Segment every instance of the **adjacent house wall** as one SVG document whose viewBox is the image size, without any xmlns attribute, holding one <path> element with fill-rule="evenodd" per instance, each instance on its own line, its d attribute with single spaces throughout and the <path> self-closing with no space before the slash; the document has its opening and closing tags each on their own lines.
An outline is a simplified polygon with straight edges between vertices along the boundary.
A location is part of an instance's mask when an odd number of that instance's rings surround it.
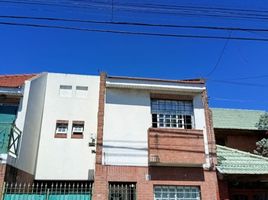
<svg viewBox="0 0 268 200">
<path fill-rule="evenodd" d="M 99 86 L 99 77 L 97 76 L 74 75 L 68 74 L 55 74 L 49 73 L 47 83 L 41 132 L 36 170 L 35 179 L 40 180 L 87 180 L 93 178 L 93 172 L 95 164 L 95 154 L 91 152 L 96 148 L 94 147 L 89 147 L 88 143 L 91 141 L 91 136 L 96 137 L 97 125 L 98 98 Z M 68 134 L 67 138 L 55 138 L 56 120 L 69 120 Z M 77 121 L 75 120 L 84 121 L 85 125 L 83 138 L 71 138 L 72 121 Z M 59 95 L 59 91 L 60 85 L 72 85 L 72 93 L 71 97 L 63 97 Z M 76 86 L 88 86 L 88 96 L 83 98 L 76 96 Z"/>
<path fill-rule="evenodd" d="M 45 73 L 34 79 L 30 82 L 26 82 L 24 90 L 24 97 L 20 109 L 16 123 L 18 127 L 22 130 L 22 137 L 18 155 L 16 158 L 9 157 L 8 164 L 26 173 L 33 175 L 35 171 L 35 169 L 39 139 L 42 120 L 42 116 L 44 101 L 45 92 L 46 88 L 47 75 Z M 25 113 L 25 121 L 24 118 L 24 111 Z"/>
</svg>

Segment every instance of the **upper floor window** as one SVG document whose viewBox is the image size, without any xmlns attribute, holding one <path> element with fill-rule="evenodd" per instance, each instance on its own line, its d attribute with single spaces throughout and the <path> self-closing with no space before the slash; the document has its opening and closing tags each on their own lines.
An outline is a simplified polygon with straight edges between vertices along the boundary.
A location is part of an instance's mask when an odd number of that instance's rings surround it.
<svg viewBox="0 0 268 200">
<path fill-rule="evenodd" d="M 82 98 L 86 98 L 88 94 L 88 87 L 86 86 L 76 86 L 76 97 Z"/>
<path fill-rule="evenodd" d="M 193 104 L 191 100 L 168 100 L 156 99 L 152 99 L 151 102 L 152 123 L 152 127 L 160 127 L 175 128 L 188 129 L 192 129 L 194 126 Z"/>
<path fill-rule="evenodd" d="M 68 85 L 60 85 L 60 89 L 59 93 L 61 97 L 71 97 L 72 95 L 72 86 Z"/>
</svg>

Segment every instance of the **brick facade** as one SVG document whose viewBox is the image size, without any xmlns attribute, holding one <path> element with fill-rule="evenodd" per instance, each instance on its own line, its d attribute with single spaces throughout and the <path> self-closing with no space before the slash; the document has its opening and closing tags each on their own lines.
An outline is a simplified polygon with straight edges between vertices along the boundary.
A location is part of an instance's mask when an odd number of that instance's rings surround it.
<svg viewBox="0 0 268 200">
<path fill-rule="evenodd" d="M 6 169 L 5 182 L 12 183 L 33 183 L 34 179 L 34 175 L 28 173 L 24 171 L 14 167 L 10 165 L 6 165 Z"/>
<path fill-rule="evenodd" d="M 99 105 L 98 116 L 97 143 L 95 173 L 95 177 L 93 191 L 93 200 L 107 200 L 109 192 L 109 182 L 125 182 L 136 183 L 137 193 L 137 200 L 153 200 L 154 196 L 153 189 L 155 185 L 184 186 L 195 186 L 200 187 L 201 197 L 204 200 L 214 200 L 219 199 L 218 186 L 216 172 L 214 167 L 205 171 L 201 166 L 204 161 L 204 147 L 202 131 L 192 130 L 192 134 L 183 140 L 183 144 L 190 148 L 188 152 L 192 150 L 195 145 L 200 146 L 194 154 L 187 154 L 178 156 L 175 151 L 170 152 L 163 151 L 160 157 L 166 162 L 173 162 L 177 164 L 178 159 L 174 161 L 174 158 L 183 156 L 183 162 L 196 161 L 199 165 L 199 167 L 193 167 L 149 166 L 142 167 L 134 166 L 114 166 L 102 165 L 103 128 L 104 122 L 105 90 L 106 90 L 106 74 L 102 73 L 100 77 Z M 202 95 L 202 97 L 205 109 L 205 114 L 210 154 L 213 158 L 212 161 L 216 164 L 215 144 L 214 133 L 211 124 L 212 123 L 211 114 L 208 108 L 206 90 Z M 159 140 L 159 134 L 158 130 L 148 129 L 148 147 L 156 147 L 156 139 Z M 171 137 L 161 138 L 161 146 L 165 141 L 167 146 L 169 142 L 174 142 L 173 138 L 174 134 L 171 129 L 169 133 L 165 133 Z M 153 151 L 157 148 L 149 148 L 149 156 L 151 151 Z M 170 154 L 171 157 L 165 156 Z M 198 141 L 202 139 L 202 143 Z M 188 132 L 191 133 L 190 129 Z M 173 98 L 178 98 L 177 96 Z"/>
<path fill-rule="evenodd" d="M 110 166 L 96 165 L 96 177 L 94 185 L 94 194 L 93 198 L 99 200 L 108 200 L 108 186 L 109 182 L 135 182 L 137 189 L 137 200 L 153 200 L 153 189 L 154 185 L 182 186 L 196 186 L 200 187 L 201 195 L 202 200 L 216 200 L 218 191 L 217 190 L 217 179 L 215 171 L 204 171 L 203 168 L 191 168 L 169 167 L 138 167 L 116 166 Z M 151 181 L 145 178 L 151 177 Z"/>
<path fill-rule="evenodd" d="M 193 165 L 197 165 L 202 166 L 203 163 L 205 163 L 204 149 L 203 134 L 203 130 L 180 129 L 156 128 L 149 128 L 148 132 L 149 136 L 148 138 L 149 156 L 149 160 L 151 159 L 150 156 L 156 155 L 159 159 L 159 163 L 165 164 L 186 166 Z"/>
</svg>

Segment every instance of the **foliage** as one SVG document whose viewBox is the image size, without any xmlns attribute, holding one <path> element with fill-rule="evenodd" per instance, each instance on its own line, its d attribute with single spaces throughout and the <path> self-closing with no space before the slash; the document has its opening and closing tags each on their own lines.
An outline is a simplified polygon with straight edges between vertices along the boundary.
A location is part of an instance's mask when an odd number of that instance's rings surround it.
<svg viewBox="0 0 268 200">
<path fill-rule="evenodd" d="M 268 157 L 268 139 L 264 138 L 260 140 L 261 141 L 256 142 L 256 149 L 254 151 L 255 154 L 261 155 L 265 157 Z M 258 123 L 256 123 L 256 127 L 260 130 L 268 130 L 268 113 L 266 113 L 262 115 L 261 116 Z"/>
<path fill-rule="evenodd" d="M 262 115 L 261 116 L 258 123 L 256 123 L 256 127 L 260 130 L 268 130 L 268 113 L 266 113 Z"/>
<path fill-rule="evenodd" d="M 264 138 L 260 140 L 261 141 L 256 142 L 256 149 L 254 151 L 255 154 L 260 155 L 266 157 L 268 157 L 268 139 Z"/>
</svg>

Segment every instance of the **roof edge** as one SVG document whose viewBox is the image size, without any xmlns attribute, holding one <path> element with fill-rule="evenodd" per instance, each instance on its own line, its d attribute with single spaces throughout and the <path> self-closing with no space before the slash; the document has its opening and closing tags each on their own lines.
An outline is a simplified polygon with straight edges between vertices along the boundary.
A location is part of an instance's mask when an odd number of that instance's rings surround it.
<svg viewBox="0 0 268 200">
<path fill-rule="evenodd" d="M 266 157 L 265 157 L 258 155 L 248 152 L 243 151 L 236 149 L 220 145 L 216 145 L 217 147 L 218 149 L 218 147 L 228 150 L 237 152 L 243 154 L 248 155 L 253 157 L 262 159 L 268 161 L 268 158 Z"/>
<path fill-rule="evenodd" d="M 107 78 L 116 79 L 128 80 L 132 80 L 149 81 L 165 82 L 174 83 L 178 83 L 195 84 L 204 84 L 206 83 L 205 79 L 199 78 L 193 79 L 177 80 L 162 79 L 152 78 L 135 77 L 119 76 L 113 76 L 107 75 Z"/>
</svg>

